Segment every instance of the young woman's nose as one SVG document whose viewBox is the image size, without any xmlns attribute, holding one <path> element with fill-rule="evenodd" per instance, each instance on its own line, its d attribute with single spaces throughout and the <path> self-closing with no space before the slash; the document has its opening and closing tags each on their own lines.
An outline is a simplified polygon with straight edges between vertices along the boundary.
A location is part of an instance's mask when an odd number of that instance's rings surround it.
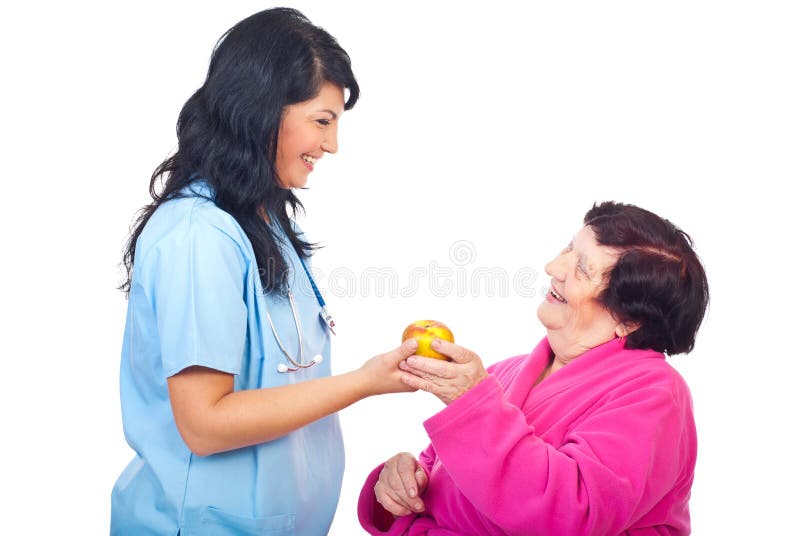
<svg viewBox="0 0 800 536">
<path fill-rule="evenodd" d="M 325 153 L 335 154 L 338 150 L 338 139 L 337 124 L 334 122 L 326 131 L 323 140 L 321 144 L 321 148 Z"/>
</svg>

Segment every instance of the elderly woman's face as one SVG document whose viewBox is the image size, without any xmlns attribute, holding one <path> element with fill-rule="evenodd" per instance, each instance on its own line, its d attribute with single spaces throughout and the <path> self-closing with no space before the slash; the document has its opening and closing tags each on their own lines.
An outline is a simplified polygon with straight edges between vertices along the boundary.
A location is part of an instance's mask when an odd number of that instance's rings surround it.
<svg viewBox="0 0 800 536">
<path fill-rule="evenodd" d="M 538 317 L 548 331 L 548 339 L 556 355 L 560 357 L 559 352 L 565 357 L 575 357 L 587 350 L 614 338 L 618 324 L 608 310 L 595 300 L 607 285 L 607 275 L 616 263 L 619 253 L 615 250 L 597 243 L 593 230 L 589 227 L 583 227 L 565 249 L 544 268 L 551 277 L 551 288 L 538 310 Z"/>
</svg>

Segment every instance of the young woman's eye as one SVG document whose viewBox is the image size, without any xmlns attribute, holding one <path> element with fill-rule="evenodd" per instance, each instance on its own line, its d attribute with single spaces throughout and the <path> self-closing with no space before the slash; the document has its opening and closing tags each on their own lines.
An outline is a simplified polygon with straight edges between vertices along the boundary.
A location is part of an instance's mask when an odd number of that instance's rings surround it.
<svg viewBox="0 0 800 536">
<path fill-rule="evenodd" d="M 318 119 L 317 122 L 319 124 L 322 126 L 326 126 L 330 125 L 331 121 L 328 119 Z"/>
</svg>

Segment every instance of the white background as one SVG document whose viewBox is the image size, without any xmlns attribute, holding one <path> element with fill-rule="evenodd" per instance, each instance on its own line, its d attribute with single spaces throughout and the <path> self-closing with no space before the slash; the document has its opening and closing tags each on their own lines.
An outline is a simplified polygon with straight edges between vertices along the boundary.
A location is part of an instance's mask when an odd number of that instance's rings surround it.
<svg viewBox="0 0 800 536">
<path fill-rule="evenodd" d="M 689 382 L 694 396 L 700 446 L 692 504 L 695 534 L 784 534 L 795 529 L 799 468 L 797 332 L 798 268 L 794 183 L 798 179 L 800 18 L 793 2 L 694 1 L 433 3 L 299 2 L 293 4 L 336 36 L 350 54 L 364 96 L 340 124 L 340 154 L 322 160 L 302 196 L 308 212 L 301 222 L 310 238 L 326 245 L 314 263 L 340 328 L 334 347 L 335 370 L 343 372 L 396 345 L 403 327 L 414 319 L 432 317 L 449 323 L 458 341 L 481 354 L 486 363 L 529 351 L 544 334 L 534 314 L 540 297 L 473 283 L 473 273 L 513 274 L 535 269 L 534 291 L 547 284 L 542 266 L 567 242 L 594 200 L 612 199 L 635 203 L 671 219 L 693 236 L 711 281 L 712 305 L 693 354 L 670 359 Z M 174 124 L 181 106 L 203 80 L 213 43 L 227 28 L 268 3 L 234 2 L 34 3 L 2 8 L 2 212 L 2 432 L 0 472 L 5 497 L 0 532 L 101 534 L 108 531 L 109 497 L 114 481 L 132 455 L 123 438 L 118 398 L 118 365 L 126 301 L 118 290 L 120 255 L 134 212 L 147 201 L 148 177 L 156 165 L 175 148 Z M 354 504 L 370 468 L 399 450 L 419 451 L 427 442 L 421 422 L 442 407 L 431 395 L 420 393 L 365 400 L 341 413 L 349 462 L 332 535 L 358 534 Z M 410 297 L 401 295 L 413 270 L 432 268 L 451 269 L 451 292 L 436 292 L 425 277 Z M 372 269 L 398 275 L 396 290 L 359 280 Z M 341 292 L 331 274 L 353 273 L 358 283 Z M 454 246 L 472 256 L 454 258 Z"/>
</svg>

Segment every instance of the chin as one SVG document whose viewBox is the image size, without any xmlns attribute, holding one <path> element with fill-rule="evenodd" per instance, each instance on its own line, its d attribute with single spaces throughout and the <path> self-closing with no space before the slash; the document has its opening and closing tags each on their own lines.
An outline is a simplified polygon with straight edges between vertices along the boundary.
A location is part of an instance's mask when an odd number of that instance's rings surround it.
<svg viewBox="0 0 800 536">
<path fill-rule="evenodd" d="M 548 334 L 552 332 L 560 330 L 565 327 L 568 323 L 561 315 L 556 315 L 548 311 L 543 311 L 541 307 L 537 312 L 538 319 L 541 325 L 547 330 Z"/>
<path fill-rule="evenodd" d="M 297 178 L 292 184 L 293 189 L 294 188 L 303 188 L 307 185 L 309 177 L 306 175 L 307 176 L 302 176 Z"/>
<path fill-rule="evenodd" d="M 288 190 L 296 189 L 300 189 L 305 187 L 307 183 L 307 178 L 300 180 L 291 180 L 281 184 L 281 188 Z"/>
<path fill-rule="evenodd" d="M 537 316 L 540 322 L 544 326 L 549 329 L 548 324 L 552 324 L 552 314 L 548 312 L 548 304 L 545 300 L 539 306 L 537 310 Z"/>
</svg>

